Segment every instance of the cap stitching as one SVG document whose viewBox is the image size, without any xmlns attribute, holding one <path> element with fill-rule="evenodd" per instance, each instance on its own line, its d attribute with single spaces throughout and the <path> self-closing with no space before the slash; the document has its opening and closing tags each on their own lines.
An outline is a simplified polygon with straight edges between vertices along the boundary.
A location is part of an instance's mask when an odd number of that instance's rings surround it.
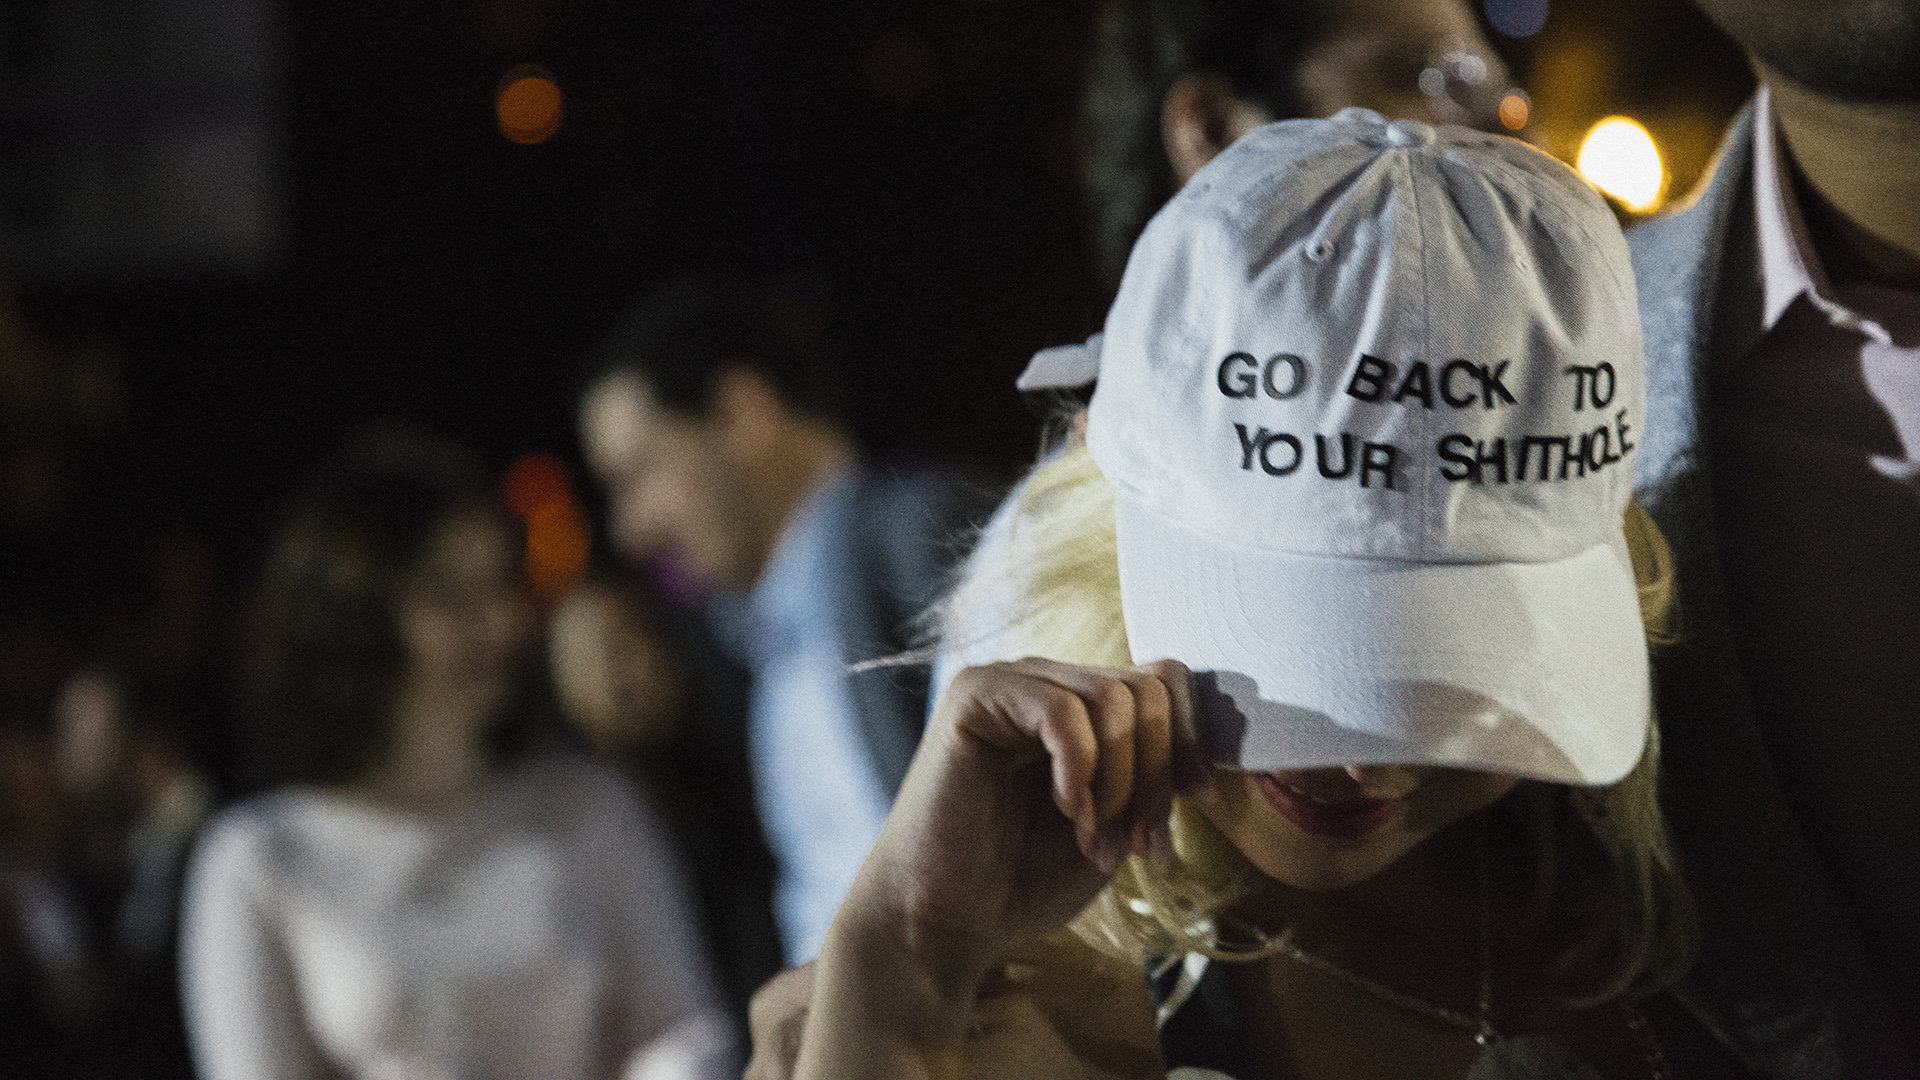
<svg viewBox="0 0 1920 1080">
<path fill-rule="evenodd" d="M 1416 180 L 1411 152 L 1402 150 L 1401 155 L 1416 236 L 1416 247 L 1419 264 L 1420 310 L 1422 325 L 1420 339 L 1423 358 L 1431 359 L 1433 347 L 1432 322 L 1432 296 L 1434 291 L 1429 277 L 1431 266 L 1428 256 L 1426 223 L 1422 209 L 1419 185 Z M 1414 497 L 1415 549 L 1423 553 L 1430 551 L 1426 470 L 1418 470 L 1418 479 L 1411 477 L 1413 490 L 1408 493 Z M 1422 440 L 1429 434 L 1423 416 L 1420 428 Z"/>
<path fill-rule="evenodd" d="M 1532 211 L 1555 220 L 1563 229 L 1576 234 L 1596 249 L 1605 249 L 1604 238 L 1592 231 L 1587 222 L 1563 210 L 1557 200 L 1567 194 L 1598 199 L 1587 182 L 1568 166 L 1554 158 L 1546 157 L 1547 161 L 1574 181 L 1572 192 L 1563 192 L 1553 187 L 1547 177 L 1516 165 L 1499 152 L 1485 154 L 1487 165 L 1504 172 L 1514 182 L 1528 191 L 1533 197 Z M 1623 296 L 1631 298 L 1635 295 L 1630 272 L 1625 274 L 1615 260 L 1606 259 L 1608 273 L 1615 287 Z M 1612 216 L 1602 200 L 1599 208 L 1601 212 Z"/>
</svg>

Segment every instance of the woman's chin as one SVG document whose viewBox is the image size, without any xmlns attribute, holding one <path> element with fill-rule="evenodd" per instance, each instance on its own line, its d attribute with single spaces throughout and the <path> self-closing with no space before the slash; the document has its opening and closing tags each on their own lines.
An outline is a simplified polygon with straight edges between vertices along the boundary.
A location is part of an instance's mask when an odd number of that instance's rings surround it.
<svg viewBox="0 0 1920 1080">
<path fill-rule="evenodd" d="M 1379 875 L 1407 852 L 1405 847 L 1380 842 L 1383 838 L 1368 838 L 1356 841 L 1328 841 L 1317 837 L 1303 836 L 1286 845 L 1268 845 L 1280 849 L 1256 853 L 1249 852 L 1250 859 L 1264 875 L 1291 889 L 1319 893 L 1339 891 L 1359 885 Z"/>
</svg>

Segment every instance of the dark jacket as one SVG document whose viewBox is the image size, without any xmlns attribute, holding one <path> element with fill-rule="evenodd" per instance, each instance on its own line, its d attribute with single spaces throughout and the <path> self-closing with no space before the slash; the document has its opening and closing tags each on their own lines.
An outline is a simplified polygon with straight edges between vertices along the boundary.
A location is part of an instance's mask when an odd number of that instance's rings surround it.
<svg viewBox="0 0 1920 1080">
<path fill-rule="evenodd" d="M 1708 178 L 1685 206 L 1629 231 L 1647 359 L 1647 415 L 1639 450 L 1637 496 L 1661 528 L 1675 553 L 1682 641 L 1656 656 L 1655 684 L 1661 718 L 1667 809 L 1688 875 L 1701 902 L 1705 938 L 1699 963 L 1682 992 L 1689 1005 L 1756 1069 L 1769 1077 L 1910 1077 L 1914 1068 L 1850 937 L 1843 932 L 1769 762 L 1729 631 L 1724 580 L 1716 546 L 1710 485 L 1706 474 L 1705 393 L 1712 363 L 1750 347 L 1762 325 L 1752 186 L 1754 111 L 1750 105 L 1733 123 Z"/>
<path fill-rule="evenodd" d="M 843 595 L 857 599 L 833 614 L 839 624 L 843 659 L 850 664 L 896 656 L 923 644 L 919 618 L 953 586 L 956 569 L 977 528 L 994 507 L 993 490 L 943 471 L 905 471 L 869 466 L 863 469 L 853 496 L 851 542 L 843 551 L 842 573 L 846 575 Z M 930 706 L 927 664 L 873 666 L 849 674 L 849 692 L 876 772 L 890 798 L 897 793 L 919 741 Z"/>
</svg>

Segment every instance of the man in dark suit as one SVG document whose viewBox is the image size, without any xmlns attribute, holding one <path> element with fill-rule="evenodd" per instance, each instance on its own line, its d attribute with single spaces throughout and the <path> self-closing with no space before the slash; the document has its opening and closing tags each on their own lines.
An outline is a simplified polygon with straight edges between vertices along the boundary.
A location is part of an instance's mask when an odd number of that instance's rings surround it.
<svg viewBox="0 0 1920 1080">
<path fill-rule="evenodd" d="M 1727 1023 L 1774 1035 L 1751 1046 L 1771 1075 L 1911 1076 L 1890 1032 L 1920 1032 L 1920 816 L 1912 797 L 1920 739 L 1920 390 L 1920 4 L 1851 0 L 1700 0 L 1700 6 L 1747 51 L 1762 86 L 1729 131 L 1712 174 L 1685 207 L 1630 232 L 1647 351 L 1649 412 L 1640 451 L 1640 496 L 1669 538 L 1677 556 L 1685 641 L 1661 662 L 1671 815 L 1704 906 L 1703 996 L 1731 1005 Z M 1814 1056 L 1783 1056 L 1792 1045 L 1824 1047 Z M 1892 1021 L 1874 999 L 1881 990 L 1894 1001 Z M 1838 995 L 1840 1007 L 1816 1007 L 1820 993 Z"/>
</svg>

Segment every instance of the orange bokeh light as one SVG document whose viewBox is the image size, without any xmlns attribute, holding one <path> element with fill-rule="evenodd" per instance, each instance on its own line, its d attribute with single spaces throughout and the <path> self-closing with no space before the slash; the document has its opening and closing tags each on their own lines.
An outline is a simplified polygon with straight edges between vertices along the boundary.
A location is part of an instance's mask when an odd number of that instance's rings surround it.
<svg viewBox="0 0 1920 1080">
<path fill-rule="evenodd" d="M 564 95 L 550 73 L 533 65 L 520 65 L 509 71 L 502 79 L 496 96 L 495 107 L 499 130 L 509 140 L 524 145 L 534 145 L 550 139 L 559 129 L 564 113 Z"/>
<path fill-rule="evenodd" d="M 502 483 L 502 491 L 509 508 L 518 518 L 528 518 L 541 506 L 547 503 L 572 501 L 572 485 L 569 471 L 559 458 L 551 454 L 534 452 L 520 455 L 506 469 Z"/>
<path fill-rule="evenodd" d="M 1526 126 L 1530 117 L 1530 103 L 1526 95 L 1518 92 L 1511 92 L 1504 96 L 1499 103 L 1498 113 L 1501 123 L 1509 130 L 1518 131 Z"/>
<path fill-rule="evenodd" d="M 583 577 L 590 561 L 592 541 L 590 523 L 575 500 L 571 475 L 564 463 L 551 453 L 526 453 L 515 459 L 506 469 L 502 483 L 503 496 L 510 510 L 525 524 L 525 573 L 528 589 L 539 598 L 550 599 L 560 595 Z"/>
<path fill-rule="evenodd" d="M 535 595 L 545 598 L 558 597 L 585 576 L 591 552 L 590 528 L 583 514 L 571 501 L 542 504 L 526 520 L 527 530 L 526 571 L 528 586 Z"/>
</svg>

